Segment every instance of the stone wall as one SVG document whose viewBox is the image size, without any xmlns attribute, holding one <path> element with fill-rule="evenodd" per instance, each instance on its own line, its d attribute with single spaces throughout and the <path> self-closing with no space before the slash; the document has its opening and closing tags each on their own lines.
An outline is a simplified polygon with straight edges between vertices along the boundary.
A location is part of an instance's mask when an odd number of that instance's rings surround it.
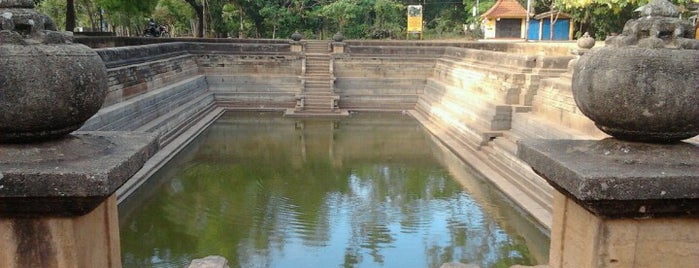
<svg viewBox="0 0 699 268">
<path fill-rule="evenodd" d="M 343 54 L 333 54 L 331 59 L 334 79 L 334 92 L 340 96 L 340 108 L 354 110 L 408 111 L 453 150 L 482 173 L 545 226 L 550 226 L 551 188 L 516 156 L 516 143 L 523 138 L 541 137 L 550 138 L 585 138 L 602 136 L 576 108 L 570 92 L 570 75 L 566 73 L 567 64 L 573 57 L 567 53 L 569 46 L 493 43 L 449 43 L 374 41 L 349 41 Z M 303 53 L 291 52 L 288 42 L 257 42 L 223 42 L 171 43 L 96 49 L 108 67 L 110 82 L 106 106 L 84 126 L 83 130 L 133 130 L 159 133 L 164 146 L 212 110 L 230 109 L 279 110 L 293 107 L 296 93 L 301 92 L 305 57 Z"/>
<path fill-rule="evenodd" d="M 83 44 L 94 49 L 101 48 L 121 47 L 130 46 L 137 46 L 153 44 L 161 44 L 177 42 L 200 43 L 236 44 L 273 44 L 288 45 L 288 40 L 272 39 L 234 39 L 230 38 L 226 39 L 222 38 L 185 38 L 181 37 L 175 38 L 153 38 L 131 37 L 101 36 L 82 36 L 76 35 L 74 38 L 74 42 Z"/>
<path fill-rule="evenodd" d="M 218 53 L 214 54 L 200 54 L 195 57 L 202 73 L 206 75 L 210 91 L 215 94 L 218 103 L 228 108 L 255 108 L 259 109 L 272 108 L 278 109 L 283 108 L 293 108 L 295 104 L 295 95 L 302 91 L 301 75 L 303 67 L 303 59 L 300 55 L 286 54 L 237 54 Z"/>
<path fill-rule="evenodd" d="M 335 56 L 333 65 L 335 79 L 334 88 L 335 92 L 340 95 L 340 107 L 344 109 L 355 110 L 409 110 L 413 109 L 418 98 L 423 92 L 426 80 L 434 67 L 436 59 L 443 52 L 443 48 L 435 49 L 423 49 L 411 47 L 352 47 L 348 55 Z"/>
<path fill-rule="evenodd" d="M 108 68 L 108 92 L 103 108 L 84 125 L 80 130 L 121 130 L 155 132 L 161 134 L 161 142 L 164 146 L 183 129 L 189 126 L 217 104 L 243 103 L 259 109 L 261 105 L 278 109 L 282 107 L 294 107 L 294 93 L 300 90 L 299 75 L 301 71 L 302 59 L 296 54 L 288 53 L 289 43 L 269 42 L 254 43 L 248 42 L 225 43 L 209 42 L 192 43 L 176 42 L 170 43 L 95 49 Z M 111 40 L 121 40 L 112 38 L 105 38 Z"/>
<path fill-rule="evenodd" d="M 484 174 L 521 206 L 526 208 L 543 226 L 550 226 L 552 188 L 516 156 L 516 143 L 521 138 L 548 131 L 545 119 L 535 112 L 549 108 L 534 107 L 534 105 L 549 106 L 552 102 L 541 102 L 547 97 L 537 98 L 543 85 L 551 85 L 547 81 L 558 78 L 565 73 L 568 63 L 573 57 L 566 54 L 553 55 L 512 53 L 503 51 L 450 47 L 445 50 L 445 54 L 437 60 L 433 74 L 427 79 L 425 89 L 416 106 L 414 115 L 434 133 L 447 143 L 452 142 L 451 147 L 465 158 L 473 156 L 478 159 L 470 160 L 477 170 Z M 578 135 L 574 129 L 564 128 L 562 135 Z M 561 100 L 560 104 L 576 106 L 571 98 Z M 524 124 L 519 120 L 524 117 L 530 119 Z M 556 86 L 548 86 L 548 91 L 555 90 Z"/>
<path fill-rule="evenodd" d="M 160 88 L 164 86 L 184 80 L 198 74 L 198 67 L 192 56 L 185 51 L 183 44 L 169 44 L 167 45 L 154 45 L 116 49 L 112 48 L 97 50 L 98 54 L 103 58 L 108 69 L 108 92 L 104 105 L 109 105 L 121 102 L 131 98 Z"/>
</svg>

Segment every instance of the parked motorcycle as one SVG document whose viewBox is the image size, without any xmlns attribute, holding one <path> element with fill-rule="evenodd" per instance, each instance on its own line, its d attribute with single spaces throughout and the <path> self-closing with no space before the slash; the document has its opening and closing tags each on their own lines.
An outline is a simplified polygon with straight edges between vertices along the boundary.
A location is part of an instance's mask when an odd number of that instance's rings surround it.
<svg viewBox="0 0 699 268">
<path fill-rule="evenodd" d="M 169 33 L 167 27 L 163 25 L 157 26 L 157 25 L 152 19 L 150 20 L 149 21 L 148 25 L 145 30 L 144 28 L 143 36 L 146 37 L 169 37 Z"/>
</svg>

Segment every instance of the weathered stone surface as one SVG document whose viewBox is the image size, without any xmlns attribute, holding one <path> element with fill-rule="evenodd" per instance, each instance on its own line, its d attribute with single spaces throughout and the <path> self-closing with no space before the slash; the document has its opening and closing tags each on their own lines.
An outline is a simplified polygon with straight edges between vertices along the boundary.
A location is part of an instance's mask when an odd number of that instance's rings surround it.
<svg viewBox="0 0 699 268">
<path fill-rule="evenodd" d="M 112 195 L 91 212 L 81 216 L 71 217 L 55 217 L 51 216 L 31 218 L 23 217 L 10 217 L 0 216 L 0 266 L 6 268 L 43 267 L 85 267 L 122 268 L 118 225 L 119 226 L 116 196 Z"/>
<path fill-rule="evenodd" d="M 576 44 L 577 44 L 579 48 L 586 49 L 591 49 L 595 44 L 595 39 L 590 36 L 588 32 L 585 32 L 583 36 L 577 40 Z"/>
<path fill-rule="evenodd" d="M 632 47 L 623 47 L 617 48 L 606 47 L 586 53 L 578 60 L 573 76 L 573 90 L 575 101 L 582 112 L 597 124 L 601 130 L 620 139 L 642 141 L 657 141 L 666 142 L 687 139 L 699 134 L 699 71 L 699 50 L 659 49 Z"/>
<path fill-rule="evenodd" d="M 570 268 L 630 267 L 639 268 L 678 267 L 695 267 L 699 258 L 699 238 L 696 234 L 699 229 L 699 218 L 668 218 L 610 219 L 594 215 L 574 201 L 562 194 L 557 192 L 554 198 L 554 223 L 551 233 L 551 239 L 549 261 L 548 265 L 552 268 Z"/>
<path fill-rule="evenodd" d="M 78 129 L 82 123 L 98 111 L 106 94 L 106 68 L 97 54 L 81 44 L 45 45 L 30 45 L 26 46 L 6 44 L 0 46 L 0 107 L 0 143 L 9 142 L 20 142 L 46 139 L 61 136 Z"/>
<path fill-rule="evenodd" d="M 42 31 L 47 30 L 56 31 L 56 25 L 51 18 L 44 14 L 37 13 L 37 12 L 30 8 L 23 8 L 15 7 L 8 8 L 0 7 L 0 30 L 16 31 L 26 37 L 31 37 Z"/>
<path fill-rule="evenodd" d="M 189 268 L 229 268 L 228 262 L 224 257 L 220 256 L 207 256 L 207 257 L 200 259 L 196 259 L 192 260 L 192 261 L 188 267 Z"/>
<path fill-rule="evenodd" d="M 676 7 L 671 3 L 667 1 L 663 0 L 654 0 L 646 5 L 640 8 L 641 15 L 646 16 L 655 16 L 672 17 L 676 17 L 679 13 Z"/>
<path fill-rule="evenodd" d="M 34 1 L 32 0 L 0 0 L 0 8 L 20 7 L 23 8 L 33 8 L 34 6 Z"/>
<path fill-rule="evenodd" d="M 78 132 L 60 139 L 41 143 L 21 144 L 0 144 L 0 216 L 20 216 L 25 217 L 54 215 L 58 216 L 81 215 L 90 211 L 98 205 L 134 174 L 158 148 L 155 135 L 142 133 L 108 132 Z"/>
<path fill-rule="evenodd" d="M 534 171 L 546 179 L 552 186 L 570 197 L 594 214 L 610 218 L 627 217 L 654 217 L 677 216 L 699 217 L 699 146 L 689 143 L 667 144 L 658 144 L 627 142 L 614 139 L 606 139 L 601 141 L 579 140 L 524 140 L 519 143 L 518 154 L 521 159 L 531 165 Z"/>
<path fill-rule="evenodd" d="M 57 27 L 49 17 L 34 11 L 34 1 L 2 0 L 0 4 L 0 143 L 40 141 L 62 136 L 79 128 L 82 123 L 98 111 L 106 94 L 106 68 L 96 53 L 84 45 L 72 44 L 72 33 L 55 31 Z"/>
<path fill-rule="evenodd" d="M 619 139 L 652 142 L 672 142 L 693 137 L 699 133 L 699 54 L 699 40 L 694 40 L 693 26 L 687 21 L 675 17 L 678 13 L 674 5 L 665 0 L 655 0 L 640 9 L 644 17 L 627 22 L 621 35 L 609 38 L 606 47 L 590 51 L 581 57 L 575 66 L 573 77 L 573 91 L 577 105 L 584 114 L 594 121 L 601 130 Z"/>
</svg>

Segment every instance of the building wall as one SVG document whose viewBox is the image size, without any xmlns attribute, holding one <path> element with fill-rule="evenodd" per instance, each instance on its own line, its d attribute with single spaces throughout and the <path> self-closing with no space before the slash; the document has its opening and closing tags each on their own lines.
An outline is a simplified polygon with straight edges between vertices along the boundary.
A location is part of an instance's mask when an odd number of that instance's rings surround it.
<svg viewBox="0 0 699 268">
<path fill-rule="evenodd" d="M 482 21 L 482 29 L 484 33 L 484 39 L 503 38 L 513 38 L 524 39 L 526 31 L 525 19 L 521 18 L 487 18 Z M 508 23 L 516 21 L 518 24 L 519 32 L 514 32 L 510 30 L 506 31 L 498 28 L 502 28 L 502 24 L 506 22 Z"/>
<path fill-rule="evenodd" d="M 570 19 L 557 19 L 554 28 L 554 34 L 553 39 L 551 39 L 550 33 L 551 31 L 551 19 L 543 19 L 539 20 L 533 19 L 530 22 L 530 26 L 528 35 L 528 39 L 530 40 L 572 40 L 572 25 Z"/>
</svg>

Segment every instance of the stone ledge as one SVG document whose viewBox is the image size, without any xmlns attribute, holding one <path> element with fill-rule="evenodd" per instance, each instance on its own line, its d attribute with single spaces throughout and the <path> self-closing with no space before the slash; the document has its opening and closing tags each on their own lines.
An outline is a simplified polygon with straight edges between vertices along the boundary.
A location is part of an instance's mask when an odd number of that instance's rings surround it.
<svg viewBox="0 0 699 268">
<path fill-rule="evenodd" d="M 690 143 L 656 144 L 625 142 L 610 138 L 602 140 L 523 140 L 518 143 L 518 156 L 532 167 L 535 172 L 543 177 L 555 188 L 571 198 L 595 215 L 612 218 L 631 217 L 699 217 L 699 146 Z"/>
<path fill-rule="evenodd" d="M 59 140 L 38 143 L 24 144 L 0 144 L 0 186 L 0 217 L 67 216 L 79 216 L 89 212 L 111 195 L 125 182 L 142 167 L 146 160 L 158 150 L 157 139 L 153 134 L 128 132 L 76 132 Z"/>
</svg>

